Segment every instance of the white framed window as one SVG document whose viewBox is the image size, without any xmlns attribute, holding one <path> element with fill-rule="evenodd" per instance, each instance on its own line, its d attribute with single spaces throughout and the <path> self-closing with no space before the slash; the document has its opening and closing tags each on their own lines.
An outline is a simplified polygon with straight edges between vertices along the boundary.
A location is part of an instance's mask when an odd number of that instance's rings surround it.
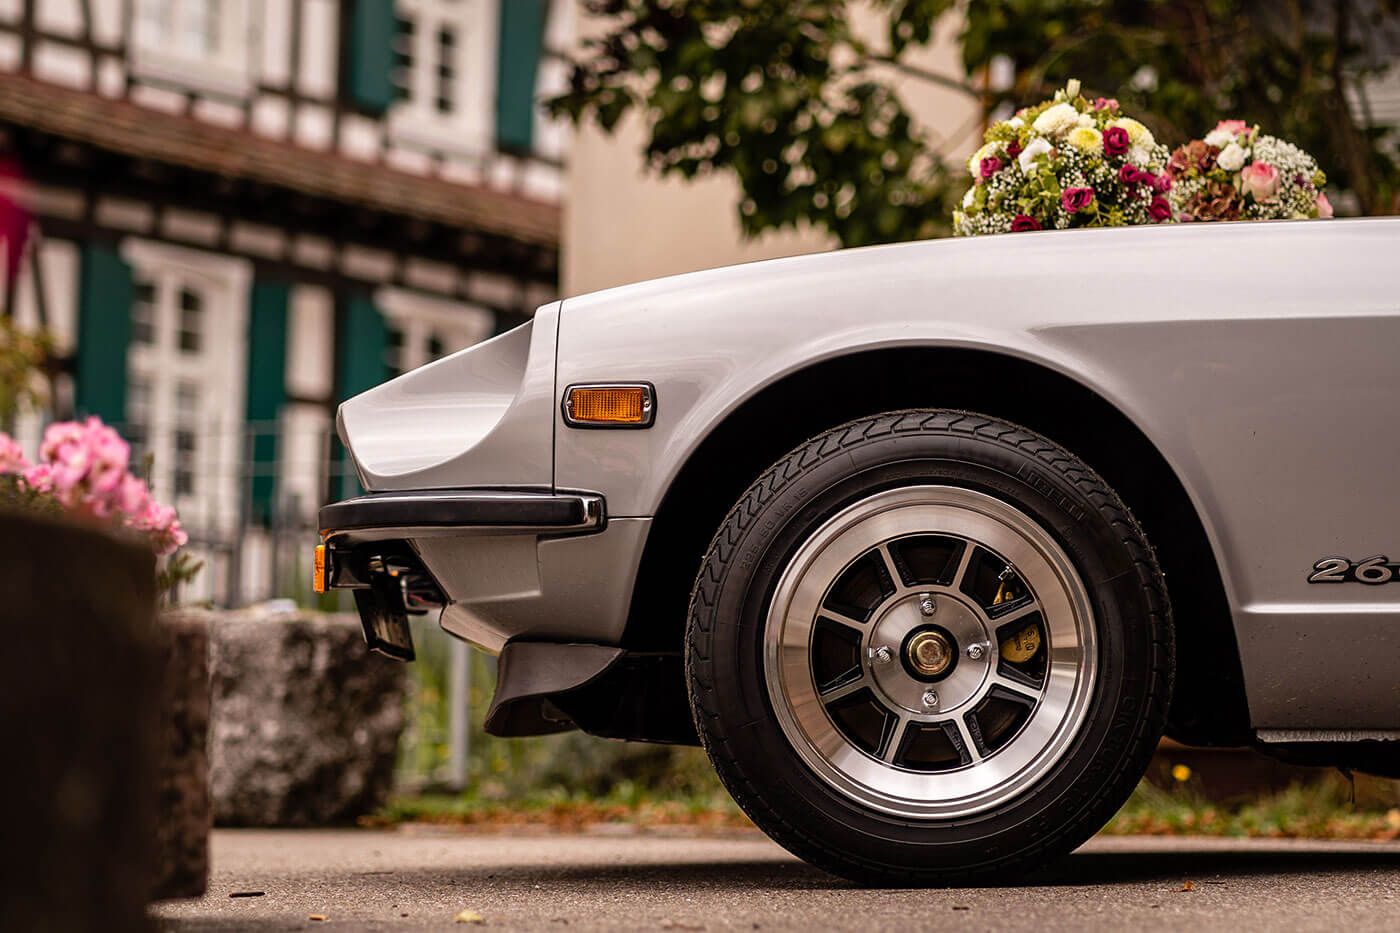
<svg viewBox="0 0 1400 933">
<path fill-rule="evenodd" d="M 250 18 L 252 0 L 133 0 L 130 33 L 130 65 L 134 75 L 161 83 L 231 96 L 245 97 L 252 86 L 250 36 L 253 27 Z"/>
<path fill-rule="evenodd" d="M 395 0 L 399 30 L 394 39 L 395 64 L 393 80 L 398 96 L 388 115 L 390 138 L 401 144 L 447 152 L 480 153 L 492 146 L 496 79 L 497 8 L 495 0 Z"/>
<path fill-rule="evenodd" d="M 229 467 L 244 461 L 242 448 L 247 319 L 251 266 L 245 260 L 135 239 L 123 242 L 122 255 L 133 268 L 132 338 L 128 347 L 126 421 L 122 433 L 132 445 L 133 466 L 141 470 L 148 455 L 152 458 L 147 478 L 158 501 L 174 505 L 193 539 L 217 537 L 238 521 L 239 471 Z"/>
<path fill-rule="evenodd" d="M 400 375 L 447 355 L 478 343 L 490 337 L 494 321 L 493 312 L 465 303 L 452 301 L 393 287 L 379 289 L 373 298 L 386 320 L 385 364 L 390 376 Z"/>
</svg>

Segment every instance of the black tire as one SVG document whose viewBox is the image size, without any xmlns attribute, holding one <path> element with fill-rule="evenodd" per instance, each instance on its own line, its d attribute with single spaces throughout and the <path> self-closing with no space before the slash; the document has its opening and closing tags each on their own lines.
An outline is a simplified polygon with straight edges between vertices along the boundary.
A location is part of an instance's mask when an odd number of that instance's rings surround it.
<svg viewBox="0 0 1400 933">
<path fill-rule="evenodd" d="M 1144 773 L 1165 724 L 1173 677 L 1173 637 L 1168 600 L 1159 567 L 1141 529 L 1119 497 L 1082 461 L 1035 432 L 987 416 L 947 410 L 910 410 L 869 417 L 832 429 L 797 448 L 767 470 L 731 510 L 709 547 L 692 594 L 687 630 L 686 667 L 692 711 L 700 738 L 723 783 L 753 821 L 783 847 L 818 867 L 864 884 L 899 886 L 1005 881 L 1076 848 L 1111 818 Z M 777 720 L 764 675 L 763 628 L 778 579 L 803 541 L 836 512 L 881 490 L 928 484 L 969 488 L 1007 502 L 1039 524 L 1067 554 L 1089 595 L 1097 637 L 1097 669 L 1083 723 L 1056 763 L 1034 784 L 996 808 L 952 819 L 915 819 L 874 810 L 829 785 L 804 763 Z"/>
</svg>

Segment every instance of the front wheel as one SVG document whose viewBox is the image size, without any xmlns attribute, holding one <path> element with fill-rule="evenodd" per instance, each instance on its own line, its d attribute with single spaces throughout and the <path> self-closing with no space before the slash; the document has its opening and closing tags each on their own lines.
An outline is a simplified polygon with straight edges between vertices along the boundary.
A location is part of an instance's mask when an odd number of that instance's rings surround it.
<svg viewBox="0 0 1400 933">
<path fill-rule="evenodd" d="M 749 817 L 788 850 L 827 870 L 866 883 L 906 885 L 998 879 L 1073 849 L 1106 822 L 1140 779 L 1162 730 L 1171 689 L 1173 635 L 1161 574 L 1140 529 L 1122 502 L 1087 465 L 1041 436 L 1002 421 L 970 413 L 926 410 L 889 413 L 838 427 L 802 445 L 767 471 L 732 510 L 711 545 L 692 595 L 687 643 L 688 684 L 697 730 L 722 780 Z"/>
</svg>

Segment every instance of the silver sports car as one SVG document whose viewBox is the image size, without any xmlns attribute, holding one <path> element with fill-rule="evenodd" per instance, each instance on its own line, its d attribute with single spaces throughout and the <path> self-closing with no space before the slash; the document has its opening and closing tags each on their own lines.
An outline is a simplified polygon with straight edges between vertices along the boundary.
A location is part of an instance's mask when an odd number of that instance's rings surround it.
<svg viewBox="0 0 1400 933">
<path fill-rule="evenodd" d="M 486 724 L 498 736 L 574 730 L 629 740 L 702 744 L 739 805 L 777 841 L 817 865 L 862 882 L 905 885 L 972 881 L 1032 866 L 1075 847 L 1109 820 L 1140 778 L 1162 732 L 1191 745 L 1251 745 L 1287 760 L 1400 775 L 1400 289 L 1400 219 L 1089 229 L 913 243 L 765 262 L 648 282 L 548 304 L 526 325 L 344 402 L 337 424 L 367 494 L 322 508 L 319 586 L 353 590 L 370 644 L 395 657 L 413 657 L 405 612 L 435 611 L 447 631 L 499 655 L 499 681 Z"/>
</svg>

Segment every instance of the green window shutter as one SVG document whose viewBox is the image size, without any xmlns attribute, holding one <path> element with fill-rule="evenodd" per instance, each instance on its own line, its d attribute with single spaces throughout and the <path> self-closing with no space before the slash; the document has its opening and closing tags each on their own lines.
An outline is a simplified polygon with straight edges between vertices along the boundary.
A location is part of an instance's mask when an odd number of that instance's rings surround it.
<svg viewBox="0 0 1400 933">
<path fill-rule="evenodd" d="M 122 425 L 126 416 L 127 350 L 130 339 L 133 279 L 130 267 L 107 245 L 88 245 L 81 255 L 75 383 L 75 408 L 78 416 L 96 415 L 109 425 Z"/>
<path fill-rule="evenodd" d="M 381 114 L 388 109 L 395 96 L 392 74 L 394 63 L 393 42 L 397 29 L 393 0 L 352 0 L 347 36 L 346 65 L 349 98 L 361 109 L 372 114 Z"/>
<path fill-rule="evenodd" d="M 285 377 L 287 344 L 287 323 L 290 287 L 280 282 L 255 281 L 252 289 L 249 312 L 246 419 L 252 432 L 251 466 L 252 472 L 250 510 L 254 520 L 269 522 L 276 504 L 276 480 L 278 473 L 278 419 L 286 397 Z"/>
<path fill-rule="evenodd" d="M 339 340 L 338 381 L 337 392 L 341 401 L 381 384 L 388 375 L 385 353 L 387 342 L 387 328 L 383 317 L 368 298 L 361 296 L 352 296 L 342 303 L 338 317 Z M 342 477 L 341 494 L 348 497 L 356 494 L 361 490 L 352 471 Z"/>
<path fill-rule="evenodd" d="M 531 149 L 535 107 L 535 80 L 543 43 L 546 0 L 500 0 L 497 105 L 497 145 L 500 149 L 527 151 Z"/>
</svg>

